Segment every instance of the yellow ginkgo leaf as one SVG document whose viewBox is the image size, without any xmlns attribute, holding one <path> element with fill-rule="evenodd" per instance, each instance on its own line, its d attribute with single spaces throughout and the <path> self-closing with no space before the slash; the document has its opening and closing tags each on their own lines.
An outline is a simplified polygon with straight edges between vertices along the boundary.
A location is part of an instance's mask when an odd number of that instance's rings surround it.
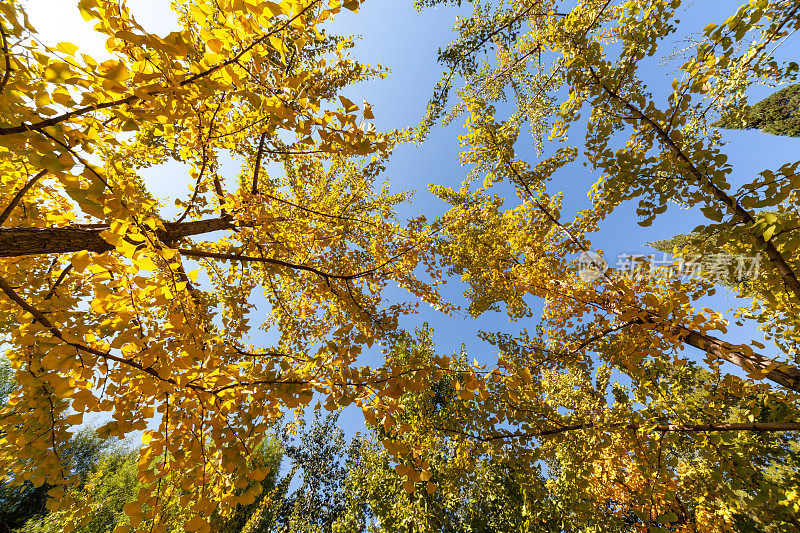
<svg viewBox="0 0 800 533">
<path fill-rule="evenodd" d="M 353 111 L 358 110 L 358 106 L 355 104 L 350 100 L 340 95 L 339 98 L 346 112 L 348 112 L 348 113 Z"/>
<path fill-rule="evenodd" d="M 78 51 L 78 46 L 72 43 L 68 42 L 60 42 L 57 46 L 57 50 L 58 50 L 69 55 L 73 55 Z"/>
</svg>

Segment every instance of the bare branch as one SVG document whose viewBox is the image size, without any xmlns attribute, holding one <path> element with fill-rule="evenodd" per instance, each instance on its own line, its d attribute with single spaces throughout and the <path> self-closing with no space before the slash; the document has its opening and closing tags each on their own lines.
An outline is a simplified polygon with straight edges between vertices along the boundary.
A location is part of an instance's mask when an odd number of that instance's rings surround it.
<svg viewBox="0 0 800 533">
<path fill-rule="evenodd" d="M 227 254 L 185 249 L 177 250 L 183 255 L 190 257 L 213 259 L 232 261 L 255 262 L 275 265 L 289 268 L 297 270 L 308 271 L 326 279 L 352 280 L 365 277 L 375 272 L 375 268 L 354 274 L 342 275 L 332 274 L 307 265 L 292 263 L 276 259 L 234 254 Z"/>
<path fill-rule="evenodd" d="M 72 269 L 74 265 L 69 264 L 61 273 L 56 281 L 51 288 L 47 294 L 44 299 L 46 301 L 50 299 L 54 296 L 57 289 Z"/>
</svg>

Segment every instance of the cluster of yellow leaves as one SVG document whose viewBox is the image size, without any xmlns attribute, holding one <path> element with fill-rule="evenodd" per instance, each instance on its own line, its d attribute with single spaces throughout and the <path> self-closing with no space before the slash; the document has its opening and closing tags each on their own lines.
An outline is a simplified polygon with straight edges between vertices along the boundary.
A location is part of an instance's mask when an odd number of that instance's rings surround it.
<svg viewBox="0 0 800 533">
<path fill-rule="evenodd" d="M 790 507 L 785 504 L 797 478 L 789 476 L 774 485 L 737 481 L 760 469 L 750 461 L 783 442 L 780 433 L 753 440 L 753 436 L 723 433 L 721 452 L 717 432 L 773 427 L 767 431 L 799 429 L 800 353 L 797 349 L 800 263 L 797 238 L 797 162 L 791 162 L 755 178 L 735 177 L 714 124 L 720 115 L 742 114 L 747 88 L 756 83 L 797 81 L 798 64 L 776 60 L 773 52 L 800 28 L 800 8 L 796 2 L 757 0 L 742 3 L 722 24 L 709 24 L 682 54 L 672 86 L 644 78 L 662 70 L 653 63 L 680 27 L 678 0 L 475 2 L 473 16 L 458 21 L 456 38 L 439 57 L 449 68 L 438 87 L 421 128 L 422 135 L 444 111 L 454 79 L 465 78 L 446 121 L 467 114 L 461 161 L 473 169 L 460 190 L 432 188 L 452 208 L 439 222 L 444 236 L 439 249 L 464 282 L 473 314 L 503 310 L 513 320 L 544 312 L 535 332 L 484 334 L 500 353 L 488 383 L 488 399 L 478 398 L 436 427 L 455 439 L 464 438 L 483 453 L 512 458 L 517 466 L 538 459 L 550 461 L 565 492 L 643 530 L 653 526 L 723 531 L 744 516 L 789 528 Z M 761 270 L 749 280 L 738 280 L 733 288 L 755 303 L 738 310 L 739 317 L 756 319 L 785 353 L 773 357 L 724 340 L 728 324 L 723 310 L 700 308 L 696 300 L 715 293 L 710 279 L 671 277 L 647 262 L 631 274 L 595 264 L 596 280 L 580 275 L 585 262 L 570 258 L 593 252 L 589 236 L 625 202 L 635 202 L 640 225 L 646 226 L 666 212 L 670 202 L 696 209 L 712 223 L 697 229 L 690 253 L 727 253 L 761 258 Z M 557 180 L 576 159 L 598 176 L 588 192 L 590 206 L 571 219 L 563 210 Z M 636 399 L 608 405 L 609 387 L 590 383 L 599 361 L 628 381 Z M 524 122 L 530 126 L 540 160 L 534 165 L 522 160 Z M 701 359 L 711 373 L 692 388 L 685 386 L 681 372 L 694 372 Z M 769 409 L 734 407 L 755 390 L 766 395 Z M 665 398 L 682 399 L 707 387 L 706 405 L 680 406 Z M 737 365 L 747 372 L 748 380 L 722 374 L 723 360 Z M 680 456 L 670 466 L 658 459 L 661 450 Z M 585 139 L 581 147 L 569 146 L 577 129 Z M 714 461 L 723 461 L 729 476 L 713 472 Z M 588 528 L 591 509 L 576 522 Z M 507 194 L 499 183 L 511 184 L 517 194 Z M 449 3 L 444 0 L 421 0 L 418 5 Z M 765 378 L 779 389 L 770 393 Z M 613 396 L 625 397 L 620 385 Z M 515 106 L 504 104 L 513 94 Z"/>
<path fill-rule="evenodd" d="M 188 531 L 208 531 L 211 511 L 253 501 L 253 492 L 238 493 L 248 456 L 287 409 L 304 406 L 318 395 L 332 410 L 407 385 L 388 369 L 377 371 L 355 365 L 363 346 L 392 340 L 399 315 L 413 311 L 411 302 L 384 306 L 381 290 L 394 283 L 433 303 L 439 298 L 433 288 L 414 277 L 418 265 L 437 275 L 424 218 L 401 225 L 392 209 L 408 198 L 376 183 L 397 136 L 376 133 L 370 105 L 359 106 L 339 94 L 348 85 L 384 74 L 349 57 L 352 40 L 328 35 L 321 26 L 343 9 L 358 10 L 359 1 L 180 0 L 174 3 L 182 28 L 163 37 L 149 32 L 133 18 L 124 1 L 81 0 L 79 10 L 105 36 L 110 59 L 99 63 L 70 43 L 42 45 L 16 0 L 0 5 L 4 50 L 0 95 L 0 161 L 2 218 L 0 271 L 2 327 L 17 386 L 1 416 L 0 465 L 14 482 L 53 483 L 56 498 L 69 478 L 57 451 L 77 425 L 99 414 L 101 435 L 123 438 L 142 431 L 139 478 L 153 489 L 125 508 L 136 529 L 164 531 L 163 510 L 178 503 L 186 514 Z M 174 219 L 167 219 L 168 207 L 150 193 L 142 171 L 167 162 L 184 174 L 189 198 L 177 200 Z M 89 502 L 74 502 L 67 496 L 51 501 L 75 514 L 65 531 L 78 524 Z M 231 158 L 244 162 L 239 176 L 223 175 L 223 166 Z M 260 328 L 273 345 L 253 347 L 253 335 Z"/>
</svg>

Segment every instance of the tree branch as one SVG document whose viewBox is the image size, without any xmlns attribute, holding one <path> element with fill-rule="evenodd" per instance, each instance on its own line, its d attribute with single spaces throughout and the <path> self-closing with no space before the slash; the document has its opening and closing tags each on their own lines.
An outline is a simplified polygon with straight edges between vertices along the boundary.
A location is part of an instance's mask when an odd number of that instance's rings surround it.
<svg viewBox="0 0 800 533">
<path fill-rule="evenodd" d="M 335 215 L 315 210 L 295 203 L 288 200 L 271 195 L 267 193 L 260 193 L 265 197 L 274 201 L 285 204 L 303 211 L 327 218 L 357 222 L 363 223 L 371 225 L 376 225 L 375 223 L 369 220 L 349 217 L 341 215 Z"/>
<path fill-rule="evenodd" d="M 186 249 L 177 250 L 183 255 L 189 257 L 226 260 L 231 261 L 256 262 L 291 268 L 297 270 L 308 271 L 326 279 L 351 280 L 364 277 L 375 272 L 375 268 L 370 270 L 348 275 L 337 275 L 322 271 L 310 266 L 301 264 L 296 264 L 276 259 L 266 258 L 235 254 L 227 254 Z"/>
<path fill-rule="evenodd" d="M 40 130 L 47 127 L 55 125 L 75 117 L 84 115 L 91 112 L 138 102 L 142 98 L 134 94 L 124 98 L 100 104 L 93 105 L 74 110 L 52 118 L 32 123 L 23 123 L 17 126 L 7 127 L 0 127 L 0 135 L 6 135 Z M 273 35 L 286 29 L 290 24 L 303 15 L 321 0 L 314 0 L 296 15 L 278 27 L 257 39 L 234 56 L 223 62 L 209 69 L 186 78 L 177 85 L 182 87 L 204 78 L 220 69 L 235 63 L 251 49 L 267 40 Z M 146 94 L 149 96 L 154 96 L 172 91 L 174 87 L 165 88 L 151 91 Z"/>
<path fill-rule="evenodd" d="M 259 175 L 264 146 L 266 136 L 266 132 L 262 132 L 259 142 L 254 168 L 251 193 L 254 195 L 258 193 L 259 183 Z"/>
<path fill-rule="evenodd" d="M 634 430 L 647 429 L 652 432 L 680 432 L 684 433 L 709 432 L 745 431 L 756 432 L 775 432 L 800 431 L 800 422 L 773 422 L 729 423 L 709 424 L 705 423 L 675 424 L 659 424 L 652 426 L 642 424 L 626 423 L 596 424 L 592 422 L 577 424 L 538 431 L 509 433 L 483 437 L 461 431 L 446 428 L 434 427 L 433 429 L 447 433 L 463 435 L 476 441 L 485 442 L 524 438 L 538 438 L 552 436 L 574 431 L 590 429 L 616 429 L 621 428 Z"/>
<path fill-rule="evenodd" d="M 78 351 L 93 355 L 103 359 L 127 366 L 152 376 L 158 380 L 169 383 L 177 387 L 179 383 L 173 378 L 161 376 L 153 366 L 146 367 L 134 360 L 121 357 L 67 339 L 57 326 L 51 323 L 43 313 L 23 299 L 5 279 L 0 275 L 0 289 L 14 302 L 31 315 L 55 337 Z M 189 383 L 183 386 L 197 391 L 210 392 L 209 390 L 201 386 Z"/>
<path fill-rule="evenodd" d="M 792 365 L 784 364 L 754 352 L 748 354 L 736 349 L 730 344 L 715 337 L 692 330 L 684 326 L 672 327 L 683 341 L 694 347 L 704 351 L 716 357 L 732 363 L 748 371 L 762 371 L 770 367 L 776 367 L 768 372 L 763 373 L 764 377 L 785 387 L 796 392 L 800 393 L 800 369 Z M 651 323 L 658 323 L 653 319 L 645 319 Z"/>
<path fill-rule="evenodd" d="M 0 226 L 6 221 L 14 209 L 20 202 L 29 189 L 41 178 L 47 173 L 47 170 L 42 170 L 28 181 L 14 197 L 10 203 L 0 215 Z"/>
<path fill-rule="evenodd" d="M 60 285 L 73 268 L 73 264 L 68 264 L 60 274 L 58 278 L 51 288 L 47 294 L 44 299 L 45 301 L 51 299 L 55 295 L 56 291 Z"/>
<path fill-rule="evenodd" d="M 2 49 L 5 65 L 4 73 L 2 78 L 0 81 L 0 94 L 3 92 L 9 80 L 12 69 L 8 44 L 7 37 L 3 23 L 0 21 L 0 36 L 2 39 Z"/>
<path fill-rule="evenodd" d="M 85 250 L 97 253 L 103 253 L 113 250 L 114 246 L 105 241 L 99 234 L 111 228 L 107 225 L 88 225 L 86 226 L 73 226 L 58 228 L 0 228 L 0 257 L 16 257 L 57 253 L 67 253 Z M 177 223 L 164 223 L 165 230 L 159 230 L 155 233 L 161 241 L 168 244 L 185 237 L 223 230 L 231 229 L 234 225 L 227 217 Z"/>
<path fill-rule="evenodd" d="M 692 162 L 662 126 L 606 85 L 592 66 L 588 66 L 589 71 L 597 84 L 609 97 L 631 113 L 635 119 L 640 120 L 648 125 L 656 134 L 662 142 L 689 171 L 701 187 L 705 186 L 710 190 L 715 199 L 727 207 L 730 212 L 741 222 L 755 224 L 755 218 L 734 199 L 715 184 L 711 178 L 703 174 Z M 771 240 L 766 240 L 760 232 L 751 233 L 756 242 L 763 247 L 769 259 L 775 266 L 781 278 L 794 294 L 795 298 L 800 302 L 800 281 L 793 270 Z"/>
<path fill-rule="evenodd" d="M 35 320 L 48 329 L 51 334 L 66 344 L 71 346 L 79 350 L 96 356 L 123 364 L 152 375 L 163 381 L 169 381 L 174 383 L 174 380 L 167 379 L 160 376 L 157 371 L 151 368 L 146 368 L 137 362 L 110 354 L 79 343 L 73 342 L 66 339 L 58 328 L 51 323 L 40 311 L 26 302 L 23 298 L 19 296 L 10 284 L 0 275 L 0 289 L 13 301 L 33 316 Z"/>
</svg>

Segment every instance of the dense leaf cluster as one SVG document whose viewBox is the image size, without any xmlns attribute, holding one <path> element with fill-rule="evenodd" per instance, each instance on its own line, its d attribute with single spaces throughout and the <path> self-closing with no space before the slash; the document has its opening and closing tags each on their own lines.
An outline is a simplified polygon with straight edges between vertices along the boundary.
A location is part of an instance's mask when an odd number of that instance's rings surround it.
<svg viewBox="0 0 800 533">
<path fill-rule="evenodd" d="M 796 84 L 781 89 L 766 98 L 751 106 L 746 107 L 742 116 L 724 117 L 719 124 L 723 127 L 737 129 L 758 129 L 767 133 L 795 137 L 800 137 L 800 84 Z"/>
</svg>

